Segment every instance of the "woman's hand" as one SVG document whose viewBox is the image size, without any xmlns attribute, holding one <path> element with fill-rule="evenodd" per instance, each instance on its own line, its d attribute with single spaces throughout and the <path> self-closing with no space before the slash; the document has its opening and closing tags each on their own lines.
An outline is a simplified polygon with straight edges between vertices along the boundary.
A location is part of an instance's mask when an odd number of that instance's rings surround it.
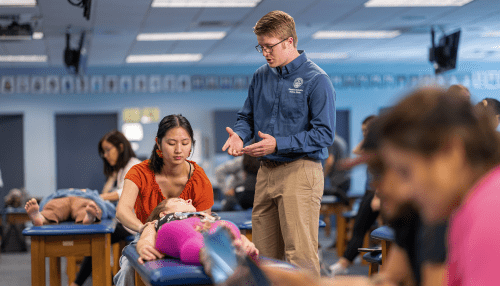
<svg viewBox="0 0 500 286">
<path fill-rule="evenodd" d="M 255 246 L 247 237 L 242 235 L 240 239 L 235 239 L 233 243 L 237 250 L 238 249 L 244 252 L 248 255 L 252 257 L 258 256 L 259 255 L 259 251 Z"/>
<path fill-rule="evenodd" d="M 142 264 L 146 261 L 154 260 L 156 259 L 163 258 L 165 254 L 160 253 L 154 246 L 146 243 L 139 245 L 138 243 L 137 247 L 137 251 L 140 256 L 137 261 L 141 264 Z"/>
<path fill-rule="evenodd" d="M 156 232 L 155 225 L 154 221 L 152 222 L 148 222 L 141 228 L 142 232 L 139 240 L 136 247 L 137 251 L 139 255 L 138 261 L 141 265 L 147 260 L 153 260 L 164 257 L 164 255 L 158 251 L 155 247 L 156 239 Z"/>
</svg>

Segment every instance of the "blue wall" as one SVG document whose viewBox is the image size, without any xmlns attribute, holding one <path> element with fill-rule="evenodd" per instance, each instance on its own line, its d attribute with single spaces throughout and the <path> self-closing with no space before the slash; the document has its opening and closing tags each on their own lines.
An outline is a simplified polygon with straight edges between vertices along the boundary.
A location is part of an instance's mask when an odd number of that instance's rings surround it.
<svg viewBox="0 0 500 286">
<path fill-rule="evenodd" d="M 30 193 L 39 196 L 46 196 L 56 189 L 55 114 L 66 113 L 84 113 L 115 112 L 119 114 L 119 122 L 122 122 L 121 113 L 123 109 L 137 107 L 159 107 L 161 117 L 174 113 L 180 113 L 187 117 L 200 136 L 208 138 L 210 157 L 204 160 L 203 156 L 199 155 L 203 147 L 199 139 L 197 149 L 199 159 L 209 176 L 213 175 L 213 166 L 222 159 L 214 155 L 213 120 L 212 111 L 217 110 L 238 108 L 242 106 L 246 97 L 246 90 L 228 90 L 196 91 L 185 93 L 176 92 L 165 94 L 58 94 L 54 95 L 46 94 L 37 95 L 29 94 L 0 94 L 0 114 L 24 114 L 24 134 L 25 186 Z M 361 139 L 361 121 L 368 115 L 378 113 L 379 108 L 390 106 L 402 95 L 408 92 L 409 88 L 392 86 L 380 88 L 367 87 L 337 88 L 337 108 L 347 109 L 351 110 L 351 151 Z M 88 69 L 88 74 L 116 75 L 161 74 L 178 74 L 201 75 L 209 74 L 224 75 L 252 75 L 258 66 L 202 67 L 165 67 L 105 68 Z M 384 64 L 370 64 L 354 64 L 320 65 L 329 74 L 371 74 L 375 73 L 404 74 L 433 74 L 431 64 L 408 64 L 404 63 Z M 0 75 L 66 75 L 65 69 L 2 69 Z M 144 125 L 144 140 L 140 144 L 138 156 L 148 156 L 153 144 L 157 123 Z M 494 70 L 496 65 L 484 63 L 461 63 L 455 73 L 473 73 L 477 71 Z M 485 97 L 500 98 L 495 90 L 477 89 L 471 85 L 472 101 L 476 102 Z M 353 172 L 353 190 L 359 192 L 363 190 L 365 181 L 363 167 L 358 167 Z"/>
</svg>

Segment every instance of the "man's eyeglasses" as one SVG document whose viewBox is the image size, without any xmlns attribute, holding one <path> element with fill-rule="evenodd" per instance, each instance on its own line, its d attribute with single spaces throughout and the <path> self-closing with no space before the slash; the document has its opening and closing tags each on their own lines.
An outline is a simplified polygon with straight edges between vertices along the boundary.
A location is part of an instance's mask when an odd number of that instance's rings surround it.
<svg viewBox="0 0 500 286">
<path fill-rule="evenodd" d="M 286 38 L 276 44 L 273 45 L 268 47 L 264 47 L 260 45 L 255 46 L 256 50 L 260 53 L 263 53 L 261 52 L 266 51 L 268 53 L 272 53 L 272 51 L 273 47 L 274 47 L 279 44 L 283 42 L 289 38 Z"/>
</svg>

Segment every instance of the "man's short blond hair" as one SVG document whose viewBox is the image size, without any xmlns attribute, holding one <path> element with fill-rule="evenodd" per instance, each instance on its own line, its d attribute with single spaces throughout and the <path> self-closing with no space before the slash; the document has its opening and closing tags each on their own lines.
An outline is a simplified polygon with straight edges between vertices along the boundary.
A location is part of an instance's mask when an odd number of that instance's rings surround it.
<svg viewBox="0 0 500 286">
<path fill-rule="evenodd" d="M 254 33 L 258 36 L 271 36 L 279 38 L 282 40 L 291 37 L 293 38 L 293 42 L 295 49 L 297 46 L 297 41 L 298 41 L 296 32 L 294 19 L 288 14 L 282 11 L 277 10 L 268 13 L 259 20 L 256 24 L 254 28 Z"/>
</svg>

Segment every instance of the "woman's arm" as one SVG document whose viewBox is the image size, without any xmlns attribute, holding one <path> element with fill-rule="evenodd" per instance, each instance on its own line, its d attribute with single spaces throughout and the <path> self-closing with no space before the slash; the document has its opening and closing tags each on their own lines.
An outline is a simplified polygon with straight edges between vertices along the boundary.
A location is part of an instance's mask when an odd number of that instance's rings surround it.
<svg viewBox="0 0 500 286">
<path fill-rule="evenodd" d="M 165 256 L 155 248 L 157 232 L 156 231 L 154 222 L 148 222 L 145 226 L 136 247 L 137 251 L 140 256 L 138 262 L 142 264 L 148 260 L 154 260 L 158 258 L 162 258 Z"/>
<path fill-rule="evenodd" d="M 137 217 L 134 211 L 134 207 L 139 191 L 139 189 L 135 183 L 129 179 L 125 179 L 122 195 L 118 202 L 116 210 L 116 217 L 123 225 L 136 232 L 140 232 L 144 225 Z"/>
<path fill-rule="evenodd" d="M 109 176 L 103 188 L 102 193 L 103 194 L 107 193 L 111 191 L 113 187 L 117 177 L 117 173 L 115 172 L 110 176 Z"/>
<path fill-rule="evenodd" d="M 100 197 L 104 200 L 113 201 L 117 201 L 119 200 L 119 196 L 117 192 L 115 191 L 111 192 L 105 193 L 100 194 Z"/>
</svg>

